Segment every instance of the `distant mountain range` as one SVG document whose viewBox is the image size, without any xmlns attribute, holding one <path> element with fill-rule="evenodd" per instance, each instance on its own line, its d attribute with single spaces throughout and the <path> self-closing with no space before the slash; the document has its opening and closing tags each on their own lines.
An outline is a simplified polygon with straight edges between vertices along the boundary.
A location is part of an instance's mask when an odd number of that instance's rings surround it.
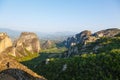
<svg viewBox="0 0 120 80">
<path fill-rule="evenodd" d="M 58 41 L 64 40 L 68 37 L 72 36 L 76 33 L 75 32 L 65 31 L 63 32 L 59 32 L 49 33 L 35 32 L 40 39 L 45 40 L 60 40 Z M 6 28 L 0 28 L 0 32 L 6 32 L 10 37 L 10 38 L 14 40 L 14 39 L 19 37 L 20 33 L 24 31 L 19 31 Z M 28 30 L 28 32 L 29 32 L 29 31 Z"/>
<path fill-rule="evenodd" d="M 19 31 L 17 31 L 5 28 L 0 28 L 0 32 L 6 32 L 9 36 L 11 39 L 15 39 L 15 38 L 19 37 L 19 36 L 21 32 Z"/>
</svg>

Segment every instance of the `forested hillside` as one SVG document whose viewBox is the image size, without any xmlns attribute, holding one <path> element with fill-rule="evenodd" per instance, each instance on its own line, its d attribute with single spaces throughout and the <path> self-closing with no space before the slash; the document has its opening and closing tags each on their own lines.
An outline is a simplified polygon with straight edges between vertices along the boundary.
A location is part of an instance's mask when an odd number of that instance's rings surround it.
<svg viewBox="0 0 120 80">
<path fill-rule="evenodd" d="M 49 58 L 49 60 L 46 64 L 46 62 L 40 62 L 36 64 L 35 64 L 34 60 L 38 59 L 37 58 L 30 61 L 23 62 L 23 64 L 27 66 L 37 73 L 42 75 L 46 77 L 49 80 L 119 80 L 120 78 L 120 44 L 120 34 L 118 34 L 113 37 L 102 37 L 94 42 L 88 43 L 90 44 L 86 46 L 82 54 L 81 53 L 81 44 L 74 46 L 71 48 L 77 47 L 79 48 L 78 53 L 78 54 L 73 55 L 67 58 L 63 57 L 59 58 Z M 94 51 L 94 49 L 97 45 L 97 47 Z M 31 65 L 33 66 L 30 66 Z"/>
</svg>

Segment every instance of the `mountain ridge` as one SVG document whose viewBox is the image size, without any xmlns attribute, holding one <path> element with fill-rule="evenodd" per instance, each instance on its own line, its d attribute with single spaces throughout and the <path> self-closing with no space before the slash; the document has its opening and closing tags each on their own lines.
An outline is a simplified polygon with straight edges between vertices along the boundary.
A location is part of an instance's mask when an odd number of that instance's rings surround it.
<svg viewBox="0 0 120 80">
<path fill-rule="evenodd" d="M 57 40 L 61 39 L 63 40 L 67 38 L 68 36 L 72 36 L 72 35 L 76 33 L 74 32 L 68 31 L 58 32 L 54 32 L 50 33 L 52 32 L 46 32 L 45 34 L 45 32 L 31 31 L 20 31 L 6 28 L 0 28 L 0 32 L 6 32 L 12 39 L 13 40 L 17 38 L 19 37 L 17 36 L 19 36 L 21 32 L 35 32 L 38 36 L 40 39 L 46 40 L 50 39 L 48 40 Z M 57 39 L 57 38 L 58 38 L 59 39 Z M 63 38 L 64 39 L 62 39 L 62 38 Z"/>
</svg>

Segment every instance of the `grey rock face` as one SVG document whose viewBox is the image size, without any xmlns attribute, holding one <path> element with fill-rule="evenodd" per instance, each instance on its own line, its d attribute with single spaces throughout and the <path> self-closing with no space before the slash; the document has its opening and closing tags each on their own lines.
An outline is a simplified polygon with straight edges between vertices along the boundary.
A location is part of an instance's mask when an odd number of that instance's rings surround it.
<svg viewBox="0 0 120 80">
<path fill-rule="evenodd" d="M 68 48 L 75 45 L 80 43 L 81 44 L 86 44 L 90 42 L 93 42 L 102 37 L 112 37 L 119 33 L 120 33 L 120 29 L 114 28 L 110 29 L 108 29 L 99 31 L 93 34 L 92 35 L 91 31 L 86 30 L 79 33 L 74 36 L 76 37 L 69 37 L 64 43 L 67 48 Z"/>
<path fill-rule="evenodd" d="M 18 69 L 7 69 L 3 71 L 0 73 L 0 79 L 3 80 L 46 80 L 44 79 L 40 78 L 42 79 L 34 77 L 22 70 Z"/>
<path fill-rule="evenodd" d="M 68 48 L 75 45 L 79 43 L 84 43 L 84 39 L 85 41 L 90 35 L 91 37 L 91 31 L 85 30 L 86 31 L 82 31 L 82 32 L 75 35 L 75 37 L 70 37 L 66 40 L 65 45 L 67 48 Z"/>
<path fill-rule="evenodd" d="M 84 31 L 80 32 L 82 33 L 76 34 L 77 43 L 83 43 L 83 42 L 86 38 L 92 34 L 91 31 L 86 30 Z"/>
<path fill-rule="evenodd" d="M 69 48 L 71 46 L 77 45 L 76 44 L 76 38 L 74 37 L 68 37 L 66 41 L 64 42 L 66 47 Z"/>
<path fill-rule="evenodd" d="M 91 31 L 86 30 L 79 33 L 74 36 L 76 37 L 69 37 L 64 43 L 65 45 L 68 49 L 68 51 L 64 54 L 66 58 L 67 55 L 68 57 L 72 55 L 79 54 L 79 51 L 77 50 L 84 51 L 85 51 L 87 46 L 89 46 L 89 43 L 94 42 L 102 37 L 113 37 L 118 34 L 120 33 L 120 29 L 114 28 L 110 29 L 108 29 L 99 31 L 93 34 L 92 35 Z M 97 46 L 92 50 L 96 52 L 98 51 L 96 50 L 102 46 Z M 76 45 L 80 45 L 78 46 L 83 45 L 81 47 L 77 47 Z M 80 52 L 80 54 L 85 53 L 87 52 Z"/>
</svg>

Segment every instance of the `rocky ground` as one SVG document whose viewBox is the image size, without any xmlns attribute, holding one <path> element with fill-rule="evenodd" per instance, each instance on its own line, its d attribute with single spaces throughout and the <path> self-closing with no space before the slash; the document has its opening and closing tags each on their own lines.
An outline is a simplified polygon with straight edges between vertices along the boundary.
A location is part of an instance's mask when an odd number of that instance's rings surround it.
<svg viewBox="0 0 120 80">
<path fill-rule="evenodd" d="M 12 80 L 47 80 L 45 78 L 36 74 L 36 73 L 29 69 L 25 66 L 21 64 L 15 60 L 11 58 L 11 57 L 6 54 L 0 54 L 0 72 L 1 70 L 0 75 L 0 80 L 8 80 L 8 78 L 11 78 L 9 80 L 11 79 Z"/>
</svg>

